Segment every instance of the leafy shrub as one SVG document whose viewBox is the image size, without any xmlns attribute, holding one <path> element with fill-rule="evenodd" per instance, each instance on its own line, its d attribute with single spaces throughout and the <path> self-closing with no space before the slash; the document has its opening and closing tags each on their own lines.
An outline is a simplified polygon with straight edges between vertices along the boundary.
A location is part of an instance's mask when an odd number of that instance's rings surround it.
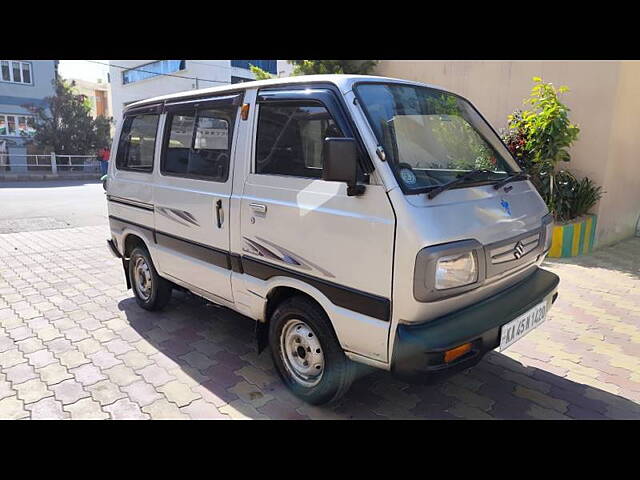
<svg viewBox="0 0 640 480">
<path fill-rule="evenodd" d="M 558 163 L 571 161 L 569 148 L 578 137 L 580 130 L 578 126 L 570 122 L 569 115 L 570 109 L 560 101 L 560 95 L 568 91 L 568 87 L 562 86 L 557 89 L 550 83 L 544 83 L 540 77 L 533 77 L 534 85 L 529 98 L 523 103 L 531 105 L 531 110 L 518 110 L 508 117 L 508 128 L 502 133 L 503 140 L 521 168 L 530 174 L 533 183 L 557 221 L 568 221 L 587 213 L 602 196 L 601 187 L 596 186 L 588 177 L 578 181 L 575 176 L 566 170 L 558 170 Z"/>
</svg>

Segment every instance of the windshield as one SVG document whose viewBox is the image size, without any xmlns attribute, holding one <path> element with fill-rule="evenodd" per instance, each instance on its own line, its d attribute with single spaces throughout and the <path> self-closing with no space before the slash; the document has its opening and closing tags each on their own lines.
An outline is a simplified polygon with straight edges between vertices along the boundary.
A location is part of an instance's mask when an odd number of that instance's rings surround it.
<svg viewBox="0 0 640 480">
<path fill-rule="evenodd" d="M 385 156 L 406 193 L 421 193 L 456 180 L 471 171 L 481 170 L 457 182 L 456 186 L 493 182 L 504 178 L 520 170 L 508 151 L 488 124 L 469 103 L 460 97 L 443 91 L 419 86 L 383 83 L 366 83 L 356 86 L 355 90 L 379 143 L 383 147 Z"/>
</svg>

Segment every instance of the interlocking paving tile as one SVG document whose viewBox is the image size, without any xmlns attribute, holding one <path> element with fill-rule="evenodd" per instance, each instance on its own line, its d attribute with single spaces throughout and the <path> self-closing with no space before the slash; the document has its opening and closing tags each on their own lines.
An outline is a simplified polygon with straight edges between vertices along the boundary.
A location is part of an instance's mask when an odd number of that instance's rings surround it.
<svg viewBox="0 0 640 480">
<path fill-rule="evenodd" d="M 121 391 L 116 384 L 108 380 L 104 380 L 87 387 L 93 399 L 99 402 L 102 406 L 110 404 L 122 398 L 126 397 L 126 394 Z"/>
<path fill-rule="evenodd" d="M 0 400 L 0 419 L 19 419 L 28 418 L 29 414 L 27 410 L 25 410 L 23 401 L 18 399 L 17 396 L 12 396 Z"/>
<path fill-rule="evenodd" d="M 70 413 L 63 411 L 63 405 L 52 397 L 47 397 L 24 407 L 30 412 L 30 418 L 36 420 L 49 420 L 70 418 Z"/>
<path fill-rule="evenodd" d="M 38 377 L 25 382 L 13 385 L 13 389 L 17 392 L 17 397 L 26 404 L 32 403 L 48 397 L 53 396 L 53 392 L 48 389 L 46 384 L 42 382 Z"/>
<path fill-rule="evenodd" d="M 100 404 L 90 398 L 84 398 L 63 407 L 64 411 L 69 412 L 72 419 L 91 420 L 109 419 L 109 414 L 102 410 Z"/>
<path fill-rule="evenodd" d="M 188 419 L 189 417 L 178 408 L 174 403 L 170 402 L 163 398 L 162 398 L 150 404 L 142 407 L 142 411 L 150 415 L 151 419 L 158 420 L 167 420 Z"/>
<path fill-rule="evenodd" d="M 186 414 L 192 419 L 197 420 L 209 420 L 230 419 L 230 417 L 218 411 L 215 405 L 211 403 L 209 403 L 202 399 L 199 399 L 192 402 L 186 406 L 179 409 Z"/>
<path fill-rule="evenodd" d="M 58 363 L 55 363 L 39 369 L 38 373 L 41 379 L 50 386 L 56 384 L 60 383 L 65 380 L 73 378 L 73 376 L 65 367 Z"/>
<path fill-rule="evenodd" d="M 110 230 L 104 226 L 0 234 L 0 418 L 276 418 L 387 419 L 531 418 L 623 419 L 640 418 L 640 239 L 632 239 L 583 257 L 547 261 L 544 266 L 561 276 L 560 295 L 546 322 L 503 353 L 491 352 L 478 366 L 436 385 L 408 384 L 378 370 L 359 378 L 344 398 L 333 406 L 312 407 L 291 394 L 278 379 L 267 351 L 257 356 L 251 321 L 192 296 L 175 291 L 168 309 L 155 313 L 141 310 L 124 286 L 121 263 L 113 258 L 103 243 Z"/>
<path fill-rule="evenodd" d="M 153 386 L 141 380 L 121 388 L 126 393 L 128 397 L 142 407 L 146 406 L 164 397 L 156 391 Z"/>
<path fill-rule="evenodd" d="M 114 420 L 128 420 L 147 419 L 150 417 L 141 410 L 140 406 L 126 398 L 114 402 L 113 404 L 104 407 L 104 411 L 108 412 Z"/>
<path fill-rule="evenodd" d="M 54 385 L 50 386 L 50 388 L 54 393 L 55 397 L 65 405 L 71 404 L 78 401 L 80 399 L 85 398 L 90 396 L 90 392 L 84 389 L 83 385 L 73 379 L 68 379 Z"/>
</svg>

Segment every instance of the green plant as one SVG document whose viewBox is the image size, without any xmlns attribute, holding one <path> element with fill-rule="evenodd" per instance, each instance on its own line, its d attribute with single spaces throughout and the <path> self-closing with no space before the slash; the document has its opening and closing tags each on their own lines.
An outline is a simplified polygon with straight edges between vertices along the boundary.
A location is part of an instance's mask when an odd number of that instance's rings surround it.
<svg viewBox="0 0 640 480">
<path fill-rule="evenodd" d="M 294 66 L 292 76 L 319 74 L 370 74 L 378 63 L 378 60 L 289 60 L 288 62 Z"/>
<path fill-rule="evenodd" d="M 600 199 L 602 192 L 588 177 L 579 181 L 568 171 L 558 169 L 560 162 L 569 162 L 571 158 L 569 148 L 578 139 L 580 128 L 569 120 L 570 109 L 560 100 L 560 96 L 570 90 L 564 85 L 557 89 L 550 83 L 544 83 L 540 77 L 533 77 L 534 86 L 529 97 L 523 102 L 531 106 L 529 110 L 518 110 L 508 117 L 508 127 L 501 137 L 519 165 L 531 176 L 531 179 L 557 221 L 567 221 L 584 214 Z"/>
<path fill-rule="evenodd" d="M 254 74 L 256 80 L 264 80 L 274 78 L 276 76 L 254 65 L 250 64 L 249 67 L 250 67 L 250 71 Z"/>
<path fill-rule="evenodd" d="M 593 181 L 586 177 L 579 181 L 572 173 L 565 170 L 560 170 L 553 176 L 553 186 L 554 194 L 552 199 L 552 203 L 554 214 L 556 221 L 563 222 L 572 220 L 588 213 L 591 208 L 595 205 L 602 195 L 602 187 L 594 185 Z M 542 182 L 541 187 L 543 190 L 548 188 L 549 182 Z"/>
<path fill-rule="evenodd" d="M 596 185 L 592 180 L 585 176 L 576 186 L 575 195 L 573 205 L 574 210 L 570 218 L 575 218 L 587 214 L 594 205 L 599 201 L 603 194 L 602 187 Z"/>
<path fill-rule="evenodd" d="M 378 60 L 289 60 L 288 62 L 294 66 L 291 76 L 321 74 L 370 74 L 378 63 Z M 256 80 L 261 80 L 275 78 L 275 76 L 256 66 L 250 64 L 250 69 L 255 76 Z"/>
</svg>

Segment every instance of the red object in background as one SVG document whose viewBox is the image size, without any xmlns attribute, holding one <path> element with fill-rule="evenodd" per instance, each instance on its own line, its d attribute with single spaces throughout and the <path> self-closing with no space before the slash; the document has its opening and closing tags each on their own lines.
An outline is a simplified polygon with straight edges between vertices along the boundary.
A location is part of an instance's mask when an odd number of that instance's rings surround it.
<svg viewBox="0 0 640 480">
<path fill-rule="evenodd" d="M 103 148 L 100 152 L 101 159 L 104 161 L 109 161 L 110 154 L 110 150 L 109 149 Z"/>
</svg>

